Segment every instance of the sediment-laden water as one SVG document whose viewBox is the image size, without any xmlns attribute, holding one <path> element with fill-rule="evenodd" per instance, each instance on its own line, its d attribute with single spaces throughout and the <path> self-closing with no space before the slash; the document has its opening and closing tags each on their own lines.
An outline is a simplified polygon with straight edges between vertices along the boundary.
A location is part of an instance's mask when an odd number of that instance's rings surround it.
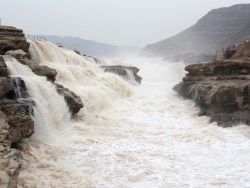
<svg viewBox="0 0 250 188">
<path fill-rule="evenodd" d="M 20 175 L 20 186 L 29 187 L 93 187 L 104 188 L 129 187 L 147 188 L 158 187 L 162 188 L 171 187 L 250 187 L 250 165 L 249 161 L 250 151 L 250 128 L 243 125 L 227 129 L 219 127 L 214 123 L 210 125 L 208 117 L 197 117 L 198 110 L 192 101 L 185 100 L 172 91 L 172 87 L 179 82 L 184 74 L 183 64 L 179 63 L 162 62 L 161 59 L 144 59 L 140 58 L 120 61 L 126 64 L 138 66 L 143 80 L 141 86 L 133 86 L 117 76 L 102 71 L 95 62 L 90 59 L 81 57 L 70 51 L 59 48 L 49 42 L 33 41 L 32 46 L 32 57 L 37 63 L 57 69 L 58 74 L 56 81 L 73 91 L 80 96 L 85 106 L 75 119 L 70 119 L 66 105 L 62 97 L 57 94 L 54 86 L 43 78 L 36 76 L 26 67 L 12 60 L 6 62 L 13 76 L 19 76 L 23 77 L 32 97 L 37 104 L 35 109 L 36 129 L 40 131 L 22 145 L 22 150 L 25 164 Z M 111 60 L 106 60 L 106 64 L 112 64 Z M 46 135 L 50 134 L 49 140 Z"/>
</svg>

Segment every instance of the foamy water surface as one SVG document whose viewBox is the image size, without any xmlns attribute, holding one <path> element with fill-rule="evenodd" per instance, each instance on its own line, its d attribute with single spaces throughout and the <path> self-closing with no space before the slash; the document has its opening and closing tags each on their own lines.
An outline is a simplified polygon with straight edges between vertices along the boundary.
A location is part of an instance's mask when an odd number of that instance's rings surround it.
<svg viewBox="0 0 250 188">
<path fill-rule="evenodd" d="M 118 78 L 110 76 L 106 77 L 97 67 L 100 75 L 90 74 L 83 75 L 90 79 L 85 83 L 95 83 L 96 88 L 81 86 L 77 92 L 78 82 L 72 85 L 74 79 L 69 74 L 57 78 L 57 82 L 67 85 L 86 101 L 88 110 L 82 111 L 74 120 L 62 122 L 64 129 L 52 133 L 60 136 L 60 139 L 53 142 L 34 137 L 25 144 L 22 149 L 25 162 L 20 177 L 20 186 L 27 187 L 93 187 L 104 188 L 129 187 L 141 188 L 192 187 L 250 187 L 250 131 L 249 127 L 242 125 L 231 128 L 221 128 L 214 123 L 210 125 L 208 117 L 198 117 L 198 110 L 192 101 L 185 100 L 172 91 L 172 87 L 179 82 L 184 74 L 183 69 L 184 65 L 180 63 L 174 63 L 162 62 L 158 59 L 137 59 L 123 61 L 127 64 L 132 64 L 141 68 L 140 74 L 143 78 L 142 86 L 128 86 L 122 82 L 122 87 L 118 87 Z M 90 96 L 93 91 L 99 92 L 99 96 Z M 94 105 L 100 103 L 102 108 L 94 109 Z M 56 69 L 60 65 L 56 64 L 51 66 Z M 63 68 L 58 68 L 60 74 Z M 128 92 L 123 96 L 122 91 Z M 71 71 L 77 71 L 72 67 Z M 94 82 L 96 78 L 100 80 Z"/>
</svg>

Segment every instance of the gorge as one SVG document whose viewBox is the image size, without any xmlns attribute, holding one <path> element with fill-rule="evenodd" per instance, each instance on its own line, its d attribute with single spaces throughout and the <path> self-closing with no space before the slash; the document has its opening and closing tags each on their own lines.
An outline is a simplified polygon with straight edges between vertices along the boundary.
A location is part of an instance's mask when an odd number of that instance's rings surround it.
<svg viewBox="0 0 250 188">
<path fill-rule="evenodd" d="M 0 26 L 0 183 L 0 187 L 12 188 L 77 187 L 139 187 L 250 187 L 249 175 L 250 171 L 249 157 L 250 131 L 249 107 L 250 101 L 249 83 L 250 65 L 250 43 L 247 39 L 247 35 L 237 37 L 238 44 L 222 48 L 217 44 L 213 49 L 213 61 L 207 53 L 206 63 L 197 57 L 198 64 L 188 64 L 179 56 L 168 58 L 165 52 L 171 52 L 170 47 L 186 53 L 185 49 L 170 45 L 162 51 L 157 51 L 165 57 L 99 58 L 81 54 L 45 40 L 27 39 L 21 29 L 7 26 Z M 212 21 L 218 21 L 215 15 L 222 13 L 224 19 L 231 21 L 225 14 L 243 9 L 247 19 L 249 6 L 239 5 L 210 12 L 207 17 L 199 21 L 197 26 L 185 31 L 184 34 L 195 28 L 203 33 L 197 27 L 212 17 Z M 230 36 L 242 31 L 237 31 L 234 24 Z M 192 56 L 184 55 L 189 63 L 194 61 Z M 216 27 L 211 33 L 217 33 Z M 248 24 L 243 17 L 241 21 Z"/>
</svg>

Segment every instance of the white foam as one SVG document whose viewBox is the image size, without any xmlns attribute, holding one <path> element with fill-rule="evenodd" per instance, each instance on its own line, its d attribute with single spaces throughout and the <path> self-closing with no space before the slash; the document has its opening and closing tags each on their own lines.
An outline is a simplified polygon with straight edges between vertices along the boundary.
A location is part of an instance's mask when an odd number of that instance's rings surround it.
<svg viewBox="0 0 250 188">
<path fill-rule="evenodd" d="M 42 144 L 34 144 L 27 149 L 28 153 L 26 157 L 29 161 L 20 175 L 21 184 L 27 187 L 136 187 L 164 187 L 250 187 L 250 166 L 249 159 L 250 151 L 249 147 L 250 143 L 249 134 L 250 128 L 243 125 L 238 127 L 225 129 L 209 123 L 209 119 L 205 117 L 198 117 L 198 110 L 192 101 L 185 100 L 172 91 L 172 87 L 179 82 L 185 73 L 183 69 L 184 65 L 164 62 L 159 59 L 134 59 L 124 62 L 127 64 L 139 66 L 143 81 L 141 87 L 134 87 L 134 95 L 126 99 L 120 96 L 128 96 L 129 87 L 116 77 L 110 74 L 103 73 L 98 67 L 93 69 L 83 63 L 76 62 L 70 65 L 70 59 L 66 52 L 69 63 L 61 65 L 53 60 L 43 61 L 46 65 L 50 65 L 59 72 L 57 81 L 67 86 L 81 96 L 88 109 L 85 116 L 72 123 L 71 128 L 64 132 L 64 143 L 61 147 Z M 62 58 L 45 55 L 51 59 L 63 60 Z M 105 103 L 101 103 L 106 100 L 113 103 L 110 107 Z M 91 113 L 98 107 L 98 112 Z M 52 52 L 58 55 L 59 52 Z M 101 108 L 102 104 L 106 107 Z"/>
</svg>

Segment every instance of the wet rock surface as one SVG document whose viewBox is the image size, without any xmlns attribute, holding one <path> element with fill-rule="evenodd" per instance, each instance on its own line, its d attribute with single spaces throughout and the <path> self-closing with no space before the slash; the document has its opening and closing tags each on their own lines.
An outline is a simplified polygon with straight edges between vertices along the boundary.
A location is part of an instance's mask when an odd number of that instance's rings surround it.
<svg viewBox="0 0 250 188">
<path fill-rule="evenodd" d="M 36 104 L 32 100 L 28 98 L 27 90 L 24 82 L 21 78 L 5 77 L 0 77 L 0 84 L 1 88 L 0 97 L 0 111 L 5 114 L 5 119 L 9 126 L 9 133 L 11 136 L 11 143 L 20 142 L 24 138 L 26 138 L 32 135 L 34 131 L 34 122 L 32 117 L 33 113 L 33 106 Z"/>
<path fill-rule="evenodd" d="M 55 82 L 57 73 L 55 69 L 50 68 L 46 66 L 41 66 L 33 64 L 30 64 L 29 66 L 32 71 L 36 74 L 40 76 L 45 76 L 49 81 L 54 82 Z"/>
<path fill-rule="evenodd" d="M 73 92 L 63 86 L 63 85 L 56 83 L 55 84 L 57 88 L 57 90 L 59 94 L 63 95 L 65 100 L 68 105 L 69 109 L 72 114 L 73 115 L 79 112 L 81 108 L 85 107 L 84 106 L 82 102 L 80 97 L 78 96 Z"/>
<path fill-rule="evenodd" d="M 189 73 L 184 77 L 182 82 L 174 87 L 174 90 L 186 98 L 192 99 L 200 106 L 201 110 L 200 115 L 206 115 L 211 117 L 211 122 L 218 122 L 218 125 L 226 127 L 237 124 L 241 122 L 250 125 L 250 54 L 250 43 L 244 42 L 236 48 L 230 58 L 212 62 L 203 64 L 195 64 L 186 66 L 185 70 Z"/>
<path fill-rule="evenodd" d="M 75 94 L 75 93 L 64 87 L 64 86 L 57 83 L 55 83 L 57 73 L 56 70 L 51 68 L 47 66 L 41 66 L 30 60 L 24 57 L 19 58 L 21 59 L 17 59 L 19 62 L 23 64 L 28 66 L 36 75 L 40 76 L 44 76 L 55 85 L 59 94 L 63 95 L 66 102 L 72 115 L 73 115 L 79 112 L 81 108 L 85 107 L 84 106 L 82 102 L 80 97 Z"/>
<path fill-rule="evenodd" d="M 27 65 L 36 75 L 41 76 L 45 76 L 49 81 L 54 82 L 56 80 L 56 76 L 57 74 L 56 70 L 51 68 L 47 66 L 42 65 L 42 66 L 39 65 L 35 62 L 30 59 L 28 59 L 29 56 L 24 52 L 21 50 L 18 50 L 14 51 L 9 51 L 5 54 L 15 58 L 17 61 L 24 65 Z"/>
<path fill-rule="evenodd" d="M 22 140 L 24 138 L 30 137 L 34 131 L 34 123 L 32 115 L 33 111 L 34 102 L 30 99 L 28 99 L 28 95 L 26 87 L 24 81 L 20 78 L 7 77 L 7 67 L 2 56 L 0 56 L 1 65 L 3 65 L 3 70 L 0 75 L 0 187 L 6 187 L 11 188 L 17 186 L 18 178 L 21 166 L 21 161 L 20 163 L 21 156 L 17 149 L 11 148 L 15 145 L 18 145 Z"/>
<path fill-rule="evenodd" d="M 139 68 L 130 66 L 122 66 L 118 65 L 116 66 L 101 66 L 101 68 L 103 68 L 105 72 L 111 72 L 116 74 L 126 79 L 130 79 L 128 74 L 130 73 L 128 72 L 131 72 L 136 82 L 141 83 L 142 79 L 138 74 L 139 70 Z"/>
</svg>

